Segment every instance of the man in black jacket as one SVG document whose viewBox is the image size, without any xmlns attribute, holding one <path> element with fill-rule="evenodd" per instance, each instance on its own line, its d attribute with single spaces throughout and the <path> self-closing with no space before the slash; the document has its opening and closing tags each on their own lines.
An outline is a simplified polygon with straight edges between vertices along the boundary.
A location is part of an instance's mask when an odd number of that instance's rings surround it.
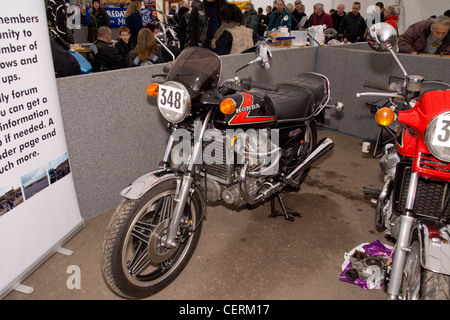
<svg viewBox="0 0 450 320">
<path fill-rule="evenodd" d="M 181 2 L 181 6 L 178 12 L 178 16 L 177 27 L 175 28 L 178 38 L 180 42 L 180 48 L 182 49 L 186 46 L 187 32 L 187 27 L 190 15 L 189 10 L 190 5 L 188 0 L 182 0 Z"/>
<path fill-rule="evenodd" d="M 205 0 L 196 3 L 193 7 L 189 18 L 187 32 L 187 38 L 188 46 L 196 46 L 209 47 L 212 39 L 215 33 L 221 25 L 221 22 L 218 17 L 218 10 L 228 3 L 226 0 Z"/>
<path fill-rule="evenodd" d="M 121 55 L 118 50 L 110 45 L 111 40 L 112 32 L 110 28 L 105 26 L 101 26 L 97 32 L 97 41 L 89 48 L 90 58 L 93 68 L 94 72 L 104 71 L 117 69 L 126 68 L 126 61 Z"/>
<path fill-rule="evenodd" d="M 347 14 L 343 19 L 341 26 L 341 30 L 343 33 L 344 40 L 343 38 L 344 43 L 353 42 L 351 43 L 357 42 L 364 41 L 364 37 L 367 26 L 364 18 L 359 14 L 361 4 L 358 2 L 354 2 L 352 6 L 352 11 Z"/>
</svg>

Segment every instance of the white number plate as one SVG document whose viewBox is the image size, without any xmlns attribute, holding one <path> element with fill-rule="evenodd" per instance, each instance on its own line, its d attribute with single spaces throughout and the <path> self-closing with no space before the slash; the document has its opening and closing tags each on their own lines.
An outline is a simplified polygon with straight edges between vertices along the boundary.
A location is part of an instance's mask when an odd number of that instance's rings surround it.
<svg viewBox="0 0 450 320">
<path fill-rule="evenodd" d="M 183 90 L 179 89 L 169 86 L 159 85 L 158 102 L 158 107 L 175 112 L 180 113 L 184 113 L 183 98 L 184 94 Z"/>
<path fill-rule="evenodd" d="M 450 147 L 450 116 L 449 114 L 439 115 L 436 125 L 436 127 L 432 143 L 433 145 L 438 146 Z"/>
</svg>

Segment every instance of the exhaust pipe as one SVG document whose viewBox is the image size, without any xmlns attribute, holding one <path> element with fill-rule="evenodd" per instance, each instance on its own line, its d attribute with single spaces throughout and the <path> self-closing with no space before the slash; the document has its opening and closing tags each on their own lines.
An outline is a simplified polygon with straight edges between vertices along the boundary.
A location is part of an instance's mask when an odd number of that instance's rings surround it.
<svg viewBox="0 0 450 320">
<path fill-rule="evenodd" d="M 247 171 L 248 165 L 244 165 L 241 171 L 240 176 L 240 187 L 241 195 L 244 201 L 249 204 L 255 204 L 263 199 L 265 199 L 277 192 L 280 192 L 287 184 L 294 183 L 292 180 L 299 172 L 308 168 L 317 160 L 323 155 L 334 147 L 334 142 L 329 138 L 323 138 L 317 145 L 305 160 L 292 171 L 283 181 L 272 184 L 268 184 L 271 186 L 260 193 L 254 198 L 249 195 L 247 191 L 246 181 L 247 175 Z"/>
<path fill-rule="evenodd" d="M 289 181 L 293 179 L 299 172 L 304 170 L 308 168 L 319 158 L 334 147 L 334 142 L 329 138 L 323 138 L 317 145 L 304 161 L 291 172 L 285 179 L 289 184 Z"/>
</svg>

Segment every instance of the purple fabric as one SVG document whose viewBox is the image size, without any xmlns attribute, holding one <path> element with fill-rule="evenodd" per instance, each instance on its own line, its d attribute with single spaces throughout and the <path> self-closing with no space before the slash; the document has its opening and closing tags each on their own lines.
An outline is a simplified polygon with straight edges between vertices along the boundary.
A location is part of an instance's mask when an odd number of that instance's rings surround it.
<svg viewBox="0 0 450 320">
<path fill-rule="evenodd" d="M 377 241 L 367 244 L 362 247 L 366 253 L 374 256 L 384 258 L 387 262 L 391 254 L 392 250 L 388 248 L 379 241 Z M 346 276 L 347 271 L 352 267 L 352 263 L 350 261 L 340 275 L 338 280 L 345 282 L 355 284 L 365 289 L 371 289 L 367 284 L 366 280 L 362 279 L 357 279 L 353 281 L 348 280 Z M 382 287 L 383 283 L 379 286 Z"/>
</svg>

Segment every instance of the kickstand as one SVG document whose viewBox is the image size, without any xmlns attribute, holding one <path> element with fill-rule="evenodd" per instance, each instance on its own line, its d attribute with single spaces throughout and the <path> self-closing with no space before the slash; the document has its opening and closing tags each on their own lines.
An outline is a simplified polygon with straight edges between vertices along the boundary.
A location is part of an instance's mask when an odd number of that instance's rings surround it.
<svg viewBox="0 0 450 320">
<path fill-rule="evenodd" d="M 275 218 L 278 216 L 283 216 L 289 221 L 293 221 L 296 219 L 292 216 L 301 217 L 303 216 L 299 213 L 286 207 L 283 202 L 281 193 L 278 192 L 276 195 L 277 198 L 281 207 L 282 211 L 277 210 L 275 207 L 275 196 L 271 198 L 271 213 L 269 217 Z"/>
</svg>

